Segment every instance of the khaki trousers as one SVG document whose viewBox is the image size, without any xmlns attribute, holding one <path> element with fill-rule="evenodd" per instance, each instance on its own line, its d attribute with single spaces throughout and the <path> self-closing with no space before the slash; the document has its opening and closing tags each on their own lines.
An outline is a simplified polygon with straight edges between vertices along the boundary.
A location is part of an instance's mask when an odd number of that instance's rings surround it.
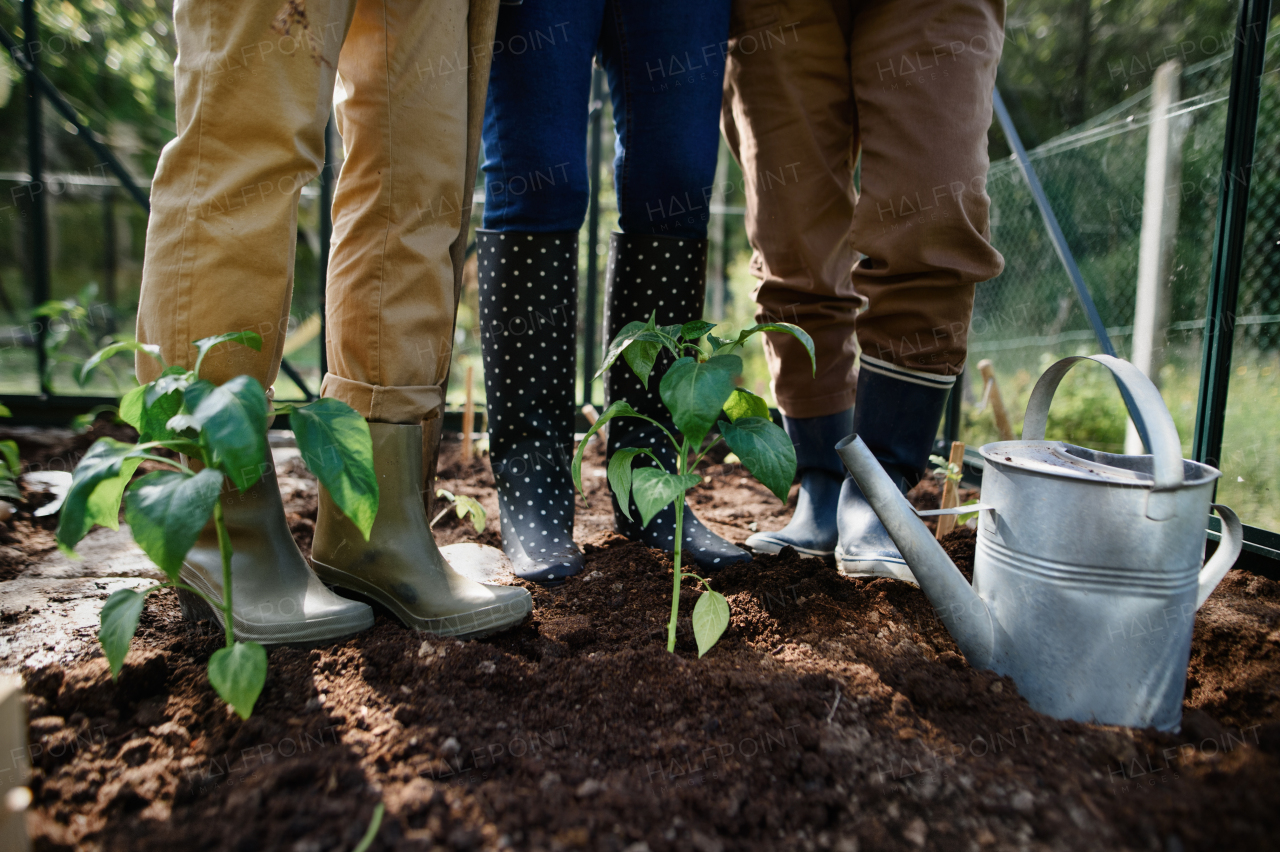
<svg viewBox="0 0 1280 852">
<path fill-rule="evenodd" d="M 992 116 L 992 91 L 1003 38 L 1004 0 L 734 0 L 722 117 L 724 133 L 743 170 L 747 197 L 747 231 L 753 250 L 751 272 L 759 278 L 757 319 L 793 322 L 811 334 L 817 349 L 817 377 L 802 347 L 788 335 L 769 333 L 766 345 L 775 398 L 784 414 L 802 419 L 847 410 L 855 401 L 857 342 L 864 356 L 917 372 L 952 377 L 963 368 L 975 284 L 1000 274 L 1004 261 L 988 240 L 987 132 Z M 861 196 L 854 191 L 853 170 L 861 153 Z"/>
<path fill-rule="evenodd" d="M 170 364 L 192 365 L 194 340 L 224 332 L 253 329 L 263 336 L 262 353 L 235 344 L 221 347 L 206 358 L 201 374 L 217 383 L 248 373 L 270 388 L 278 371 L 289 314 L 300 193 L 324 164 L 324 132 L 337 81 L 342 90 L 336 112 L 346 154 L 334 197 L 334 228 L 327 294 L 329 370 L 321 393 L 344 401 L 372 421 L 415 424 L 434 417 L 443 404 L 494 27 L 498 0 L 180 0 L 175 4 L 177 136 L 163 150 L 153 186 L 138 321 L 138 339 L 159 345 Z M 138 380 L 149 381 L 159 372 L 150 358 L 138 358 Z"/>
</svg>

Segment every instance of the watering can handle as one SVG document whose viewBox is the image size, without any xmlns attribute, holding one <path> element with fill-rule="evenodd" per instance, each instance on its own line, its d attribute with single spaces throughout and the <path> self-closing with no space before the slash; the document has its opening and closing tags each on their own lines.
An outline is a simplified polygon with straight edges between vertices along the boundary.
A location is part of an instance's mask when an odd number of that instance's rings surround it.
<svg viewBox="0 0 1280 852">
<path fill-rule="evenodd" d="M 1221 540 L 1215 553 L 1199 572 L 1199 585 L 1196 604 L 1198 610 L 1238 559 L 1243 547 L 1243 530 L 1240 520 L 1232 510 L 1222 505 L 1214 504 L 1210 508 L 1217 513 L 1222 520 Z"/>
<path fill-rule="evenodd" d="M 1091 360 L 1108 368 L 1119 383 L 1130 395 L 1141 419 L 1146 425 L 1154 466 L 1154 491 L 1175 490 L 1183 485 L 1183 466 L 1181 445 L 1177 430 L 1158 390 L 1144 374 L 1128 361 L 1110 355 L 1069 356 L 1050 366 L 1038 380 L 1029 399 L 1024 420 L 1022 440 L 1044 440 L 1049 406 L 1058 385 L 1069 370 L 1080 360 Z"/>
</svg>

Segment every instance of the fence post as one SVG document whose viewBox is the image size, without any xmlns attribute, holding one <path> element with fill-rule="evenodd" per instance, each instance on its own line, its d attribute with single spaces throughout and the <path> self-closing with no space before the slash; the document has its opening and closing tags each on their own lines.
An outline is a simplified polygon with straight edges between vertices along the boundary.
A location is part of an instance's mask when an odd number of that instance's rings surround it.
<svg viewBox="0 0 1280 852">
<path fill-rule="evenodd" d="M 1181 65 L 1176 59 L 1160 65 L 1154 76 L 1146 164 L 1132 351 L 1132 363 L 1157 385 L 1164 358 L 1170 311 L 1170 281 L 1180 207 L 1181 148 L 1183 122 L 1170 117 L 1171 106 L 1179 100 Z M 1126 424 L 1125 454 L 1143 453 L 1143 443 L 1130 419 Z"/>
</svg>

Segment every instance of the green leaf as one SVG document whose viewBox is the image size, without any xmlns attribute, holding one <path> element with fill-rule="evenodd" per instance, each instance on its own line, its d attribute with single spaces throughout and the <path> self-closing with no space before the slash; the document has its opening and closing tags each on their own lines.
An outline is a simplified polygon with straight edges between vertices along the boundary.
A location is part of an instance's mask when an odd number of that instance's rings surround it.
<svg viewBox="0 0 1280 852">
<path fill-rule="evenodd" d="M 140 459 L 127 457 L 139 450 L 133 445 L 120 442 L 110 438 L 102 438 L 95 443 L 74 470 L 72 480 L 60 514 L 56 540 L 63 549 L 73 548 L 95 523 L 118 529 L 118 513 L 121 496 Z"/>
<path fill-rule="evenodd" d="M 708 322 L 704 320 L 694 320 L 683 325 L 680 331 L 680 335 L 685 341 L 695 342 L 712 329 L 716 327 L 716 323 Z"/>
<path fill-rule="evenodd" d="M 108 662 L 113 679 L 118 676 L 132 639 L 136 631 L 139 618 L 145 603 L 145 595 L 130 589 L 119 589 L 111 594 L 103 606 L 100 616 L 100 629 L 98 637 Z"/>
<path fill-rule="evenodd" d="M 655 327 L 656 317 L 656 311 L 647 322 L 634 321 L 625 325 L 619 332 L 611 343 L 600 368 L 594 378 L 600 378 L 616 361 L 630 344 L 641 334 L 647 332 L 652 332 Z"/>
<path fill-rule="evenodd" d="M 128 340 L 113 343 L 95 353 L 86 360 L 80 371 L 80 383 L 85 382 L 95 368 L 103 362 L 116 355 L 127 351 L 138 352 L 143 352 L 163 364 L 164 362 L 159 345 L 142 343 L 135 340 Z"/>
<path fill-rule="evenodd" d="M 632 471 L 632 494 L 641 514 L 642 525 L 646 526 L 659 511 L 683 496 L 686 491 L 699 483 L 702 478 L 697 474 L 671 474 L 659 468 L 645 467 Z"/>
<path fill-rule="evenodd" d="M 800 341 L 808 353 L 811 359 L 812 370 L 816 375 L 816 359 L 814 345 L 810 336 L 798 326 L 788 323 L 762 323 L 741 331 L 735 343 L 742 344 L 752 335 L 762 332 L 776 332 L 790 334 Z"/>
<path fill-rule="evenodd" d="M 223 471 L 243 493 L 261 478 L 266 455 L 267 403 L 265 392 L 256 379 L 242 374 L 207 392 L 191 415 L 200 429 L 200 442 L 209 454 L 209 463 Z"/>
<path fill-rule="evenodd" d="M 700 362 L 690 357 L 680 358 L 664 375 L 659 388 L 662 400 L 672 414 L 675 424 L 691 446 L 699 448 L 708 432 L 716 422 L 722 409 L 735 387 L 734 381 L 742 372 L 742 360 L 734 355 L 722 355 Z"/>
<path fill-rule="evenodd" d="M 88 515 L 91 524 L 96 524 L 114 530 L 119 529 L 119 512 L 124 491 L 143 459 L 139 457 L 131 457 L 123 461 L 119 475 L 104 479 L 93 491 L 87 503 Z"/>
<path fill-rule="evenodd" d="M 385 811 L 385 806 L 383 802 L 379 802 L 375 807 L 370 824 L 368 828 L 358 844 L 351 852 L 368 852 L 379 830 Z"/>
<path fill-rule="evenodd" d="M 729 341 L 708 333 L 706 336 L 713 353 L 729 343 Z"/>
<path fill-rule="evenodd" d="M 628 365 L 636 376 L 641 380 L 643 386 L 647 389 L 647 383 L 658 356 L 662 350 L 662 343 L 636 339 L 623 351 L 623 355 Z"/>
<path fill-rule="evenodd" d="M 221 648 L 211 656 L 208 667 L 208 678 L 220 697 L 229 704 L 242 719 L 248 719 L 265 684 L 268 664 L 267 653 L 262 646 L 254 642 L 237 642 L 229 647 Z"/>
<path fill-rule="evenodd" d="M 0 417 L 7 418 L 11 418 L 12 414 L 10 410 L 4 405 L 0 403 Z"/>
<path fill-rule="evenodd" d="M 477 533 L 483 533 L 487 522 L 487 512 L 479 502 L 467 495 L 459 495 L 453 499 L 457 515 L 461 520 L 470 516 L 474 528 Z"/>
<path fill-rule="evenodd" d="M 297 444 L 304 461 L 346 516 L 356 525 L 367 541 L 378 510 L 379 490 L 373 464 L 373 450 L 368 424 L 354 409 L 337 399 L 322 398 L 309 404 L 296 407 L 290 417 Z"/>
<path fill-rule="evenodd" d="M 768 406 L 765 400 L 757 395 L 742 388 L 735 388 L 729 399 L 725 404 L 723 410 L 731 422 L 747 417 L 757 417 L 770 419 L 770 414 Z"/>
<path fill-rule="evenodd" d="M 721 425 L 721 435 L 742 463 L 752 474 L 785 504 L 797 467 L 794 445 L 784 431 L 770 420 L 759 417 L 748 417 Z"/>
<path fill-rule="evenodd" d="M 16 442 L 12 440 L 4 440 L 0 442 L 0 453 L 3 457 L 3 462 L 10 475 L 15 477 L 21 474 L 21 463 L 20 459 L 19 448 Z"/>
<path fill-rule="evenodd" d="M 193 345 L 198 349 L 198 355 L 193 371 L 198 377 L 200 368 L 205 357 L 211 349 L 223 343 L 231 342 L 240 343 L 256 351 L 261 351 L 262 339 L 257 333 L 250 331 L 242 331 L 221 334 L 196 340 Z"/>
<path fill-rule="evenodd" d="M 585 497 L 581 476 L 581 466 L 586 447 L 590 438 L 611 420 L 616 417 L 629 416 L 637 417 L 659 426 L 672 442 L 674 447 L 674 439 L 666 429 L 656 421 L 638 413 L 628 404 L 622 400 L 618 400 L 609 406 L 585 434 L 576 451 L 571 467 L 574 483 L 581 494 Z"/>
<path fill-rule="evenodd" d="M 119 411 L 119 418 L 141 432 L 143 409 L 143 403 L 146 386 L 139 386 L 128 391 L 121 397 Z"/>
<path fill-rule="evenodd" d="M 175 471 L 158 471 L 147 474 L 130 486 L 126 504 L 126 518 L 137 545 L 176 583 L 184 559 L 212 514 L 222 488 L 223 474 L 212 468 L 206 468 L 193 475 Z"/>
<path fill-rule="evenodd" d="M 184 391 L 184 410 L 189 413 L 194 412 L 208 395 L 217 388 L 213 383 L 206 380 L 196 379 L 190 383 Z"/>
<path fill-rule="evenodd" d="M 956 525 L 961 526 L 965 525 L 970 520 L 978 516 L 978 511 L 961 514 L 956 516 Z M 980 502 L 976 499 L 971 499 L 960 505 L 965 506 L 976 505 Z"/>
<path fill-rule="evenodd" d="M 189 384 L 188 375 L 184 373 L 180 375 L 164 375 L 144 387 L 140 434 L 143 440 L 167 440 L 174 437 L 174 431 L 168 424 L 179 413 L 184 403 L 183 393 Z"/>
<path fill-rule="evenodd" d="M 716 643 L 730 624 L 730 609 L 724 596 L 714 590 L 708 590 L 701 595 L 695 604 L 692 616 L 692 624 L 700 658 L 706 654 Z"/>
<path fill-rule="evenodd" d="M 6 478 L 0 477 L 0 498 L 14 500 L 15 502 L 22 501 L 23 497 L 14 480 Z"/>
<path fill-rule="evenodd" d="M 608 480 L 612 489 L 625 516 L 631 520 L 629 508 L 632 484 L 632 463 L 635 456 L 643 454 L 648 455 L 661 466 L 660 460 L 648 449 L 631 447 L 620 449 L 614 452 L 608 463 Z"/>
</svg>

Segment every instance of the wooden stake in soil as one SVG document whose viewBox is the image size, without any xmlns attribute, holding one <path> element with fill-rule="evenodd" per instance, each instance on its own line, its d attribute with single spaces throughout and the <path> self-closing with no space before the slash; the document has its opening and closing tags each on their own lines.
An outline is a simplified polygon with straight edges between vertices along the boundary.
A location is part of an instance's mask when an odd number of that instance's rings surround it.
<svg viewBox="0 0 1280 852">
<path fill-rule="evenodd" d="M 958 483 L 948 477 L 944 482 L 940 508 L 946 509 L 956 507 L 958 503 Z M 956 520 L 956 515 L 942 515 L 938 517 L 936 532 L 936 538 L 940 540 L 954 529 Z M 963 465 L 965 443 L 957 441 L 952 443 L 949 460 L 950 464 L 959 468 Z"/>
<path fill-rule="evenodd" d="M 1014 440 L 1014 433 L 998 387 L 994 372 L 992 361 L 987 358 L 978 363 L 978 368 L 983 379 L 984 383 L 983 401 L 990 404 L 1000 439 L 1004 441 Z"/>
<path fill-rule="evenodd" d="M 592 404 L 588 403 L 582 407 L 581 411 L 588 422 L 589 426 L 594 426 L 599 417 L 597 409 Z M 597 434 L 601 437 L 601 441 L 607 441 L 607 432 L 608 426 L 603 426 Z"/>
<path fill-rule="evenodd" d="M 465 400 L 462 425 L 463 440 L 462 447 L 462 456 L 464 463 L 468 463 L 472 460 L 474 451 L 473 444 L 473 437 L 475 414 L 473 395 L 474 366 L 469 364 L 466 369 L 465 380 Z"/>
</svg>

